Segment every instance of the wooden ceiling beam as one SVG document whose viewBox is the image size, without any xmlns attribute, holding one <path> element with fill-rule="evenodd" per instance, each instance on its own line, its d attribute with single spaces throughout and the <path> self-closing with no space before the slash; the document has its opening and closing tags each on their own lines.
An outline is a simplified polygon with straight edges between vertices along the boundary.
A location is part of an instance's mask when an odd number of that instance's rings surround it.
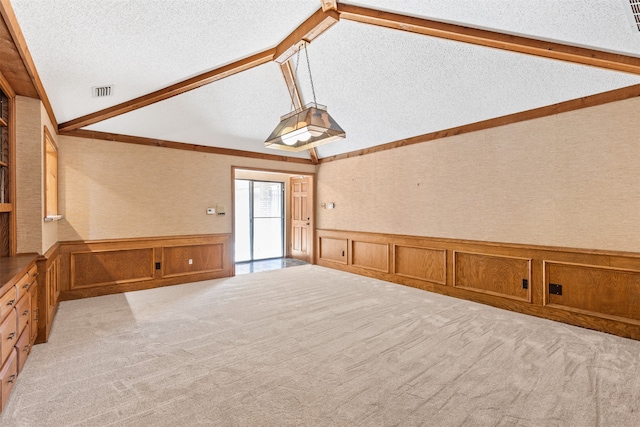
<svg viewBox="0 0 640 427">
<path fill-rule="evenodd" d="M 150 93 L 116 105 L 60 124 L 58 129 L 61 133 L 81 128 L 120 115 L 187 92 L 238 73 L 271 61 L 273 60 L 275 49 L 272 48 L 229 64 L 204 73 Z"/>
<path fill-rule="evenodd" d="M 288 91 L 293 103 L 294 109 L 298 109 L 302 107 L 303 104 L 302 99 L 295 80 L 295 76 L 292 69 L 291 65 L 289 61 L 280 64 L 280 66 Z"/>
<path fill-rule="evenodd" d="M 322 8 L 323 11 L 334 10 L 338 10 L 337 1 L 338 0 L 321 0 Z"/>
<path fill-rule="evenodd" d="M 0 0 L 0 13 L 10 35 L 13 43 L 16 49 L 19 54 L 25 69 L 35 89 L 37 95 L 41 101 L 54 127 L 58 126 L 53 110 L 30 53 L 23 34 L 18 23 L 17 19 L 9 0 Z M 30 96 L 34 95 L 31 92 L 27 93 L 17 92 L 18 95 Z"/>
<path fill-rule="evenodd" d="M 216 147 L 149 138 L 118 134 L 79 129 L 68 131 L 61 131 L 60 135 L 64 136 L 77 137 L 92 140 L 100 140 L 133 144 L 182 150 L 221 155 L 237 156 L 247 158 L 251 158 L 303 164 L 311 164 L 311 161 L 308 159 L 248 151 Z"/>
<path fill-rule="evenodd" d="M 339 21 L 339 13 L 335 10 L 331 10 L 325 11 L 321 8 L 312 15 L 277 46 L 274 57 L 274 61 L 282 64 L 295 54 L 305 42 L 308 43 L 315 39 L 332 26 Z"/>
<path fill-rule="evenodd" d="M 409 16 L 340 3 L 338 6 L 339 18 L 415 33 L 467 43 L 564 61 L 635 74 L 640 74 L 640 58 L 563 44 L 485 30 Z"/>
<path fill-rule="evenodd" d="M 320 161 L 316 149 L 316 147 L 313 147 L 308 150 L 310 156 L 311 162 L 314 165 L 318 165 Z"/>
<path fill-rule="evenodd" d="M 622 101 L 640 96 L 640 84 L 634 85 L 596 94 L 520 112 L 442 130 L 424 134 L 358 150 L 320 159 L 321 164 L 333 161 L 356 157 L 388 150 L 436 140 L 440 139 L 493 128 L 564 113 L 585 108 L 593 107 L 609 103 Z"/>
<path fill-rule="evenodd" d="M 237 61 L 150 93 L 122 103 L 63 123 L 58 126 L 58 131 L 64 132 L 82 128 L 135 110 L 203 86 L 240 72 L 271 61 L 275 61 L 281 64 L 285 63 L 304 43 L 308 43 L 316 38 L 339 20 L 338 11 L 332 10 L 325 12 L 319 9 L 288 36 L 276 47 Z"/>
</svg>

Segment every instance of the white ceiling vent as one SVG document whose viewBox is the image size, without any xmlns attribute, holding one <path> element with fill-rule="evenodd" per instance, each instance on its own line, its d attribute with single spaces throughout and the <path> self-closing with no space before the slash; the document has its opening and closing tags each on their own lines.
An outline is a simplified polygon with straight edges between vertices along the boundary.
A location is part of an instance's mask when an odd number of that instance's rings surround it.
<svg viewBox="0 0 640 427">
<path fill-rule="evenodd" d="M 95 97 L 105 97 L 112 96 L 113 94 L 113 85 L 108 85 L 106 86 L 98 86 L 92 87 L 92 96 Z"/>
<path fill-rule="evenodd" d="M 625 8 L 628 17 L 634 29 L 640 32 L 640 0 L 622 0 L 625 4 Z"/>
</svg>

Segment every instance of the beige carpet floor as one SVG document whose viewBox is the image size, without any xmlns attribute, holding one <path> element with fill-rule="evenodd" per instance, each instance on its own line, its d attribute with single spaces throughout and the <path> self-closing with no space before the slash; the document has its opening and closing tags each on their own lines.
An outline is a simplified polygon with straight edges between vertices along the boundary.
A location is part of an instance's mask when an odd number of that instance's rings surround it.
<svg viewBox="0 0 640 427">
<path fill-rule="evenodd" d="M 532 317 L 312 265 L 217 280 L 61 303 L 49 344 L 35 346 L 0 421 L 1 426 L 179 426 L 202 425 L 243 426 L 416 426 L 640 426 L 640 342 Z"/>
</svg>

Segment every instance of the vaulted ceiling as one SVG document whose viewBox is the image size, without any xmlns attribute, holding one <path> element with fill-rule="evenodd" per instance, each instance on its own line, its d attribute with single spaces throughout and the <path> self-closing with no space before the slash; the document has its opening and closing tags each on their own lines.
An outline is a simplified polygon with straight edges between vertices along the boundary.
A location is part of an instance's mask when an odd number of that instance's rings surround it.
<svg viewBox="0 0 640 427">
<path fill-rule="evenodd" d="M 607 91 L 640 84 L 640 32 L 628 19 L 629 0 L 446 0 L 364 0 L 348 3 L 314 0 L 11 0 L 12 6 L 58 123 L 66 127 L 262 153 L 309 158 L 309 153 L 274 152 L 262 144 L 285 113 L 291 111 L 291 101 L 280 64 L 272 60 L 275 47 L 299 47 L 297 28 L 323 30 L 325 26 L 309 23 L 310 17 L 340 16 L 338 21 L 320 34 L 314 34 L 307 50 L 318 103 L 327 105 L 330 113 L 347 133 L 346 139 L 316 148 L 320 158 L 371 148 L 382 144 L 530 110 Z M 120 109 L 115 117 L 108 114 L 84 122 L 75 120 L 174 86 L 182 87 L 190 77 L 198 81 L 196 88 L 131 110 Z M 313 101 L 306 61 L 302 55 L 296 78 L 303 102 Z M 92 86 L 114 85 L 112 97 L 93 98 Z M 216 76 L 210 84 L 201 78 L 209 73 Z M 289 58 L 294 70 L 297 62 L 295 54 Z M 235 69 L 225 74 L 225 65 Z"/>
</svg>

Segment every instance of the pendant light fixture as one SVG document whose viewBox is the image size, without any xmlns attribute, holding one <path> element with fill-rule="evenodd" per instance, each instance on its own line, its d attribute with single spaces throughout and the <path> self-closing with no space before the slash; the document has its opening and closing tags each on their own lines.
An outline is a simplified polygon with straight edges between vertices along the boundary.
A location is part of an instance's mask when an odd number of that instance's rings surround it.
<svg viewBox="0 0 640 427">
<path fill-rule="evenodd" d="M 329 114 L 326 107 L 317 103 L 309 62 L 306 43 L 303 46 L 305 53 L 313 97 L 313 102 L 282 116 L 278 125 L 265 142 L 265 147 L 295 152 L 305 150 L 334 141 L 345 138 L 345 132 Z M 298 67 L 300 50 L 298 52 L 298 58 L 296 62 L 296 72 Z M 292 106 L 295 105 L 293 101 L 294 94 L 290 93 L 292 100 Z"/>
</svg>

